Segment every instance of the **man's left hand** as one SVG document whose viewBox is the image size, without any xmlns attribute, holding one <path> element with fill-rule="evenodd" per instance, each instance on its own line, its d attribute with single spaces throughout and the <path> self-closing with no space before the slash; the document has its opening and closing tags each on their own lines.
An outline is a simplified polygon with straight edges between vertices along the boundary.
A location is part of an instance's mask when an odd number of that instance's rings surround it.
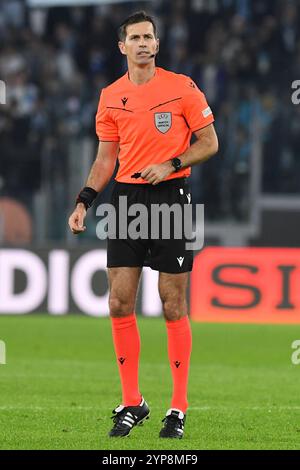
<svg viewBox="0 0 300 470">
<path fill-rule="evenodd" d="M 176 170 L 174 168 L 172 165 L 171 161 L 167 161 L 159 164 L 155 164 L 147 167 L 141 171 L 141 177 L 149 182 L 150 184 L 155 185 L 161 182 L 162 181 L 172 173 Z"/>
</svg>

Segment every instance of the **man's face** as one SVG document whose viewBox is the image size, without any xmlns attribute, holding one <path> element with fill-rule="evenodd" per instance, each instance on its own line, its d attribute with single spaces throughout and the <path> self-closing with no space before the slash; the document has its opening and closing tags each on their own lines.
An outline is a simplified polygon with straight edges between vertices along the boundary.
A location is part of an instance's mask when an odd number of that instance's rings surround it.
<svg viewBox="0 0 300 470">
<path fill-rule="evenodd" d="M 154 57 L 150 57 L 151 55 L 156 53 L 158 49 L 159 40 L 155 38 L 152 22 L 143 22 L 127 26 L 127 33 L 126 37 L 125 42 L 119 42 L 119 46 L 121 53 L 127 56 L 127 60 L 138 65 L 147 64 L 154 60 Z"/>
</svg>

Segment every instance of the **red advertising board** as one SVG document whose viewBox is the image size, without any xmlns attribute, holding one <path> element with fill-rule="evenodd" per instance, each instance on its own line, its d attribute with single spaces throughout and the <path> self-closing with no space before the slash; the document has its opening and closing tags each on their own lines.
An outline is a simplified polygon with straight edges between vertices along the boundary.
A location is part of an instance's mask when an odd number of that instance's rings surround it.
<svg viewBox="0 0 300 470">
<path fill-rule="evenodd" d="M 267 323 L 300 323 L 300 249 L 288 248 L 233 248 L 207 247 L 195 257 L 191 280 L 191 318 L 196 321 L 209 322 Z"/>
</svg>

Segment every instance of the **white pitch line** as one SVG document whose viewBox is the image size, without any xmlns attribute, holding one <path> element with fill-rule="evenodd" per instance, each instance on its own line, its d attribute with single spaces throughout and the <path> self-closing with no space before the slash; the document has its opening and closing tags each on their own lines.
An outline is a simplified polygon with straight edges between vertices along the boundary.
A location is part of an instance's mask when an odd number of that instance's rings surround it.
<svg viewBox="0 0 300 470">
<path fill-rule="evenodd" d="M 69 406 L 71 405 L 65 406 L 48 405 L 43 406 L 29 405 L 0 405 L 0 410 L 31 410 L 36 411 L 59 410 L 77 410 L 82 411 L 97 410 L 102 411 L 106 409 L 106 407 L 101 406 L 83 406 L 79 405 Z M 289 410 L 293 411 L 300 410 L 300 406 L 241 406 L 239 407 L 235 407 L 235 410 L 243 411 L 244 410 L 251 410 L 266 411 L 270 412 L 272 411 Z M 189 407 L 188 411 L 230 411 L 235 412 L 231 406 L 203 406 L 201 407 Z M 151 409 L 156 410 L 161 410 L 161 407 L 155 407 L 151 406 Z"/>
<path fill-rule="evenodd" d="M 260 411 L 266 410 L 270 411 L 283 410 L 300 410 L 300 406 L 275 406 L 269 405 L 271 406 L 241 406 L 235 407 L 235 409 L 242 410 L 262 410 Z M 232 411 L 232 406 L 218 406 L 214 407 L 208 406 L 204 406 L 202 407 L 189 407 L 190 412 L 191 411 L 195 410 L 196 411 L 202 411 L 219 410 L 221 411 L 231 409 Z"/>
</svg>

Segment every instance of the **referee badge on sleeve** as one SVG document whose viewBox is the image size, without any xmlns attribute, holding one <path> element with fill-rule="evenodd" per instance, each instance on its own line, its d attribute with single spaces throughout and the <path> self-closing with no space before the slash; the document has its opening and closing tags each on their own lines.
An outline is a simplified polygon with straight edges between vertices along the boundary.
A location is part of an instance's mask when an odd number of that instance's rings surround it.
<svg viewBox="0 0 300 470">
<path fill-rule="evenodd" d="M 160 131 L 162 133 L 167 133 L 171 127 L 172 125 L 172 113 L 170 112 L 166 112 L 164 113 L 156 113 L 154 114 L 155 120 L 155 125 L 159 132 Z"/>
<path fill-rule="evenodd" d="M 204 118 L 205 118 L 212 114 L 212 111 L 210 107 L 208 107 L 202 111 L 202 114 Z"/>
</svg>

